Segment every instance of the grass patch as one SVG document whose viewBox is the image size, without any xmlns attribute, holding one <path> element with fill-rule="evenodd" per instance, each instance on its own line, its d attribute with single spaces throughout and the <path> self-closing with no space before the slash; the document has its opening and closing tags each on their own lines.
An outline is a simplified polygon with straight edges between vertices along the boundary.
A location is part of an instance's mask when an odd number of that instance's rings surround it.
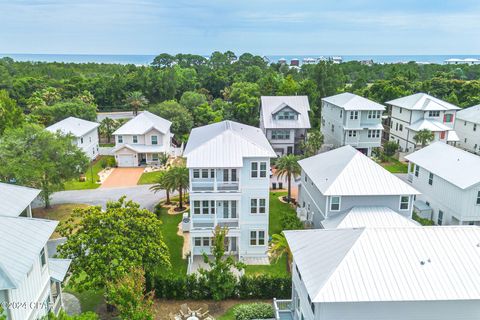
<svg viewBox="0 0 480 320">
<path fill-rule="evenodd" d="M 115 145 L 115 143 L 100 143 L 99 146 L 102 147 L 114 147 Z"/>
<path fill-rule="evenodd" d="M 235 305 L 227 310 L 224 314 L 219 317 L 216 318 L 219 320 L 235 320 L 234 312 L 235 308 L 238 305 Z"/>
<path fill-rule="evenodd" d="M 408 173 L 408 165 L 392 157 L 389 157 L 387 162 L 383 162 L 379 164 L 386 169 L 388 171 L 392 173 Z"/>
<path fill-rule="evenodd" d="M 69 218 L 75 208 L 84 208 L 89 207 L 89 205 L 81 204 L 61 204 L 57 205 L 54 205 L 47 209 L 43 208 L 33 208 L 32 213 L 33 217 L 60 221 L 60 222 L 64 221 Z M 52 234 L 51 238 L 56 238 L 61 237 L 57 230 Z"/>
<path fill-rule="evenodd" d="M 290 205 L 282 202 L 277 199 L 281 196 L 286 196 L 288 192 L 280 191 L 271 191 L 270 194 L 270 199 L 269 203 L 270 207 L 269 220 L 269 235 L 278 234 L 282 232 L 283 230 L 281 223 L 282 217 L 288 214 L 293 214 L 292 213 L 296 215 L 295 209 Z"/>
<path fill-rule="evenodd" d="M 151 172 L 143 173 L 137 183 L 138 185 L 147 184 L 153 184 L 157 183 L 162 171 L 153 171 L 155 172 Z"/>
<path fill-rule="evenodd" d="M 97 292 L 90 290 L 79 292 L 72 288 L 68 286 L 63 290 L 74 295 L 79 299 L 81 307 L 82 312 L 86 312 L 90 311 L 93 312 L 97 312 L 98 307 L 102 304 L 104 300 L 102 292 Z"/>
<path fill-rule="evenodd" d="M 103 158 L 108 162 L 108 158 L 113 158 L 113 156 L 101 156 L 91 164 L 88 168 L 86 172 L 86 181 L 81 182 L 77 179 L 66 182 L 64 186 L 64 190 L 74 190 L 95 189 L 101 185 L 95 182 L 99 179 L 98 173 L 103 169 L 102 166 Z M 92 178 L 93 175 L 93 180 Z"/>
<path fill-rule="evenodd" d="M 247 265 L 245 269 L 245 275 L 255 275 L 268 274 L 278 276 L 289 276 L 287 269 L 287 259 L 284 254 L 277 262 L 273 262 L 269 265 Z"/>
<path fill-rule="evenodd" d="M 433 226 L 434 224 L 434 222 L 432 220 L 424 218 L 419 217 L 415 212 L 413 212 L 412 217 L 412 219 L 418 222 L 423 226 Z"/>
<path fill-rule="evenodd" d="M 160 219 L 163 224 L 162 229 L 162 233 L 164 241 L 168 247 L 170 252 L 170 259 L 172 267 L 172 274 L 180 276 L 185 276 L 187 271 L 187 260 L 182 258 L 182 251 L 184 239 L 182 236 L 177 235 L 178 226 L 182 219 L 183 214 L 169 215 L 166 208 L 160 208 Z"/>
</svg>

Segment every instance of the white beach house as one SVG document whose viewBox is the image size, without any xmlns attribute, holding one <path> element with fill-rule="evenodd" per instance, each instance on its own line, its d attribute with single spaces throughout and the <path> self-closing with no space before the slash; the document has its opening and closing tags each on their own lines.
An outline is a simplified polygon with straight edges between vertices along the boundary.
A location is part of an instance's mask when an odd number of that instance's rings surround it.
<svg viewBox="0 0 480 320">
<path fill-rule="evenodd" d="M 115 137 L 115 147 L 113 150 L 118 167 L 135 167 L 148 164 L 158 164 L 161 153 L 171 154 L 172 150 L 172 135 L 170 131 L 171 122 L 147 111 L 143 111 L 134 118 L 130 120 L 119 128 L 113 134 Z"/>
<path fill-rule="evenodd" d="M 0 216 L 5 216 L 16 217 L 20 216 L 27 217 L 32 217 L 32 202 L 37 198 L 41 191 L 37 189 L 4 183 L 0 183 Z"/>
<path fill-rule="evenodd" d="M 478 319 L 480 314 L 480 272 L 477 267 L 480 263 L 480 252 L 479 248 L 480 228 L 472 226 L 430 227 L 413 227 L 392 228 L 351 228 L 320 230 L 284 231 L 293 256 L 292 275 L 292 300 L 274 300 L 276 319 L 345 320 L 449 320 L 455 319 L 470 320 Z"/>
<path fill-rule="evenodd" d="M 455 145 L 456 146 L 471 152 L 478 154 L 480 154 L 480 105 L 476 105 L 459 111 L 456 113 L 455 126 L 455 130 L 458 136 L 459 140 Z"/>
<path fill-rule="evenodd" d="M 349 145 L 308 158 L 298 161 L 302 169 L 298 195 L 298 203 L 300 207 L 296 210 L 300 219 L 308 222 L 316 228 L 327 228 L 336 227 L 351 210 L 359 210 L 364 212 L 381 211 L 385 214 L 393 211 L 409 219 L 411 218 L 414 198 L 419 192 L 389 172 L 372 160 L 354 148 Z"/>
<path fill-rule="evenodd" d="M 439 225 L 454 225 L 471 224 L 480 225 L 480 157 L 471 153 L 441 142 L 436 142 L 405 157 L 409 162 L 409 169 L 408 178 L 414 187 L 421 192 L 414 205 L 423 211 L 424 218 L 429 218 Z"/>
<path fill-rule="evenodd" d="M 346 145 L 350 145 L 367 155 L 370 156 L 373 148 L 380 147 L 383 128 L 382 121 L 382 116 L 385 106 L 360 96 L 348 92 L 333 96 L 322 98 L 322 111 L 321 130 L 324 137 L 324 143 L 337 147 Z"/>
<path fill-rule="evenodd" d="M 459 140 L 457 134 L 454 129 L 454 125 L 456 113 L 460 108 L 452 104 L 424 93 L 418 93 L 386 102 L 390 107 L 390 135 L 389 140 L 397 142 L 399 144 L 401 151 L 408 152 L 414 151 L 418 146 L 413 137 L 421 130 L 426 129 L 434 133 L 434 141 L 440 141 L 454 143 Z"/>
<path fill-rule="evenodd" d="M 280 156 L 286 154 L 301 154 L 300 145 L 307 140 L 307 130 L 311 127 L 308 113 L 310 109 L 309 101 L 307 96 L 261 96 L 260 127 L 263 132 L 271 144 L 276 153 Z"/>
<path fill-rule="evenodd" d="M 99 152 L 99 142 L 98 129 L 99 125 L 98 123 L 85 120 L 73 117 L 69 117 L 46 128 L 49 132 L 60 132 L 65 135 L 72 135 L 75 139 L 74 143 L 81 149 L 90 160 L 94 159 L 98 156 Z"/>
<path fill-rule="evenodd" d="M 68 270 L 71 260 L 50 258 L 46 246 L 48 240 L 54 231 L 58 223 L 57 221 L 19 217 L 12 217 L 0 216 L 0 303 L 8 320 L 34 320 L 39 319 L 51 312 L 57 314 L 63 307 L 61 284 Z"/>
<path fill-rule="evenodd" d="M 214 229 L 217 225 L 229 227 L 227 251 L 246 263 L 264 262 L 268 263 L 267 253 L 268 237 L 270 158 L 277 157 L 265 136 L 260 129 L 231 121 L 221 122 L 193 129 L 191 133 L 184 152 L 190 173 L 190 188 L 189 192 L 191 228 L 190 233 L 190 242 L 191 253 L 189 263 L 189 272 L 195 272 L 203 259 L 202 253 L 210 253 L 211 241 Z"/>
</svg>

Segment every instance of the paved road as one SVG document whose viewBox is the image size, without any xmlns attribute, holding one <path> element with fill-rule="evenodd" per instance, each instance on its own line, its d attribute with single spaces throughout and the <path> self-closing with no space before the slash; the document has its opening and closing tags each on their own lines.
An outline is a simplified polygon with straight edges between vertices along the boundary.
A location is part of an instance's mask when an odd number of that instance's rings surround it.
<svg viewBox="0 0 480 320">
<path fill-rule="evenodd" d="M 118 200 L 121 196 L 126 195 L 128 200 L 132 200 L 140 204 L 141 207 L 151 210 L 153 210 L 154 206 L 162 199 L 165 198 L 165 192 L 161 191 L 154 193 L 149 190 L 150 185 L 139 185 L 141 186 L 114 188 L 103 188 L 88 190 L 80 190 L 62 191 L 54 193 L 51 198 L 51 204 L 76 203 L 81 203 L 93 205 L 100 205 L 105 209 L 107 201 Z"/>
</svg>

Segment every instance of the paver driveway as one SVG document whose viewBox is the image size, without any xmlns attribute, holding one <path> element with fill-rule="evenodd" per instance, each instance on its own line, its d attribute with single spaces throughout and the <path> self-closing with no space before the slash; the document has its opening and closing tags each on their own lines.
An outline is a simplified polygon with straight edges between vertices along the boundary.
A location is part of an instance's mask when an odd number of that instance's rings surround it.
<svg viewBox="0 0 480 320">
<path fill-rule="evenodd" d="M 123 187 L 136 186 L 138 181 L 140 177 L 144 171 L 144 168 L 115 168 L 107 178 L 102 184 L 101 188 L 110 188 Z"/>
</svg>

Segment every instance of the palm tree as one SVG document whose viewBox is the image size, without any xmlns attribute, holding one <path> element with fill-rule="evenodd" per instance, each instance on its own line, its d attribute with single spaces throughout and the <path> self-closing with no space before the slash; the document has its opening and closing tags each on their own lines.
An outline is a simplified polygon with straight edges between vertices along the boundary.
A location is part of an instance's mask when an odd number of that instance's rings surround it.
<svg viewBox="0 0 480 320">
<path fill-rule="evenodd" d="M 110 143 L 113 133 L 118 127 L 118 122 L 115 120 L 107 117 L 101 121 L 99 129 L 101 134 L 105 136 L 107 139 L 107 143 Z"/>
<path fill-rule="evenodd" d="M 281 234 L 276 234 L 272 235 L 272 244 L 269 250 L 269 254 L 270 253 L 272 258 L 277 262 L 284 255 L 288 256 L 287 257 L 287 269 L 290 273 L 290 271 L 292 260 L 292 255 L 286 239 L 284 233 L 283 235 L 283 231 Z"/>
<path fill-rule="evenodd" d="M 280 178 L 287 177 L 288 191 L 287 202 L 291 202 L 291 180 L 292 176 L 295 178 L 301 174 L 301 168 L 298 163 L 298 157 L 292 154 L 290 154 L 281 157 L 276 164 L 276 175 Z"/>
<path fill-rule="evenodd" d="M 179 204 L 177 209 L 180 211 L 184 209 L 183 204 L 183 191 L 189 188 L 189 169 L 184 166 L 175 166 L 166 171 L 166 176 L 165 178 L 167 187 L 172 190 L 178 190 L 179 194 Z"/>
<path fill-rule="evenodd" d="M 137 91 L 135 91 L 128 94 L 127 95 L 126 102 L 133 110 L 135 117 L 138 113 L 138 110 L 142 107 L 148 104 L 149 102 L 142 93 L 143 92 Z"/>
<path fill-rule="evenodd" d="M 419 131 L 418 132 L 413 138 L 416 143 L 417 144 L 421 143 L 422 148 L 434 140 L 434 133 L 427 129 L 423 129 Z"/>
<path fill-rule="evenodd" d="M 156 193 L 162 190 L 165 190 L 166 194 L 166 203 L 167 205 L 171 203 L 170 198 L 170 192 L 173 191 L 168 184 L 168 181 L 166 181 L 166 172 L 168 171 L 161 171 L 157 180 L 157 183 L 150 187 L 150 190 L 155 192 Z"/>
</svg>

